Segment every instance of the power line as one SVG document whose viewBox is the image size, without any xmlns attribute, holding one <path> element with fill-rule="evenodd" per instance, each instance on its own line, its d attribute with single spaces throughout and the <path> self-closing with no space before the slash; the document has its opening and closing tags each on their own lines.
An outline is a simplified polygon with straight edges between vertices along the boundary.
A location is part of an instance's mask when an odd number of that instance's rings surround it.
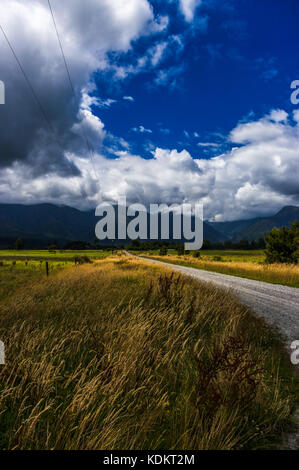
<svg viewBox="0 0 299 470">
<path fill-rule="evenodd" d="M 65 149 L 61 143 L 53 126 L 36 92 L 19 58 L 1 23 L 0 24 L 0 29 L 9 47 L 24 78 L 33 97 L 33 98 L 37 105 L 39 109 L 57 144 L 61 149 L 64 154 Z M 92 163 L 94 172 L 97 179 L 99 178 L 95 170 L 94 163 L 92 157 L 92 152 L 94 151 L 91 144 L 89 142 L 86 135 L 85 136 L 86 142 L 88 150 L 91 156 Z M 75 97 L 76 97 L 73 85 L 69 74 L 70 83 Z M 85 132 L 83 127 L 83 131 L 85 135 Z M 66 66 L 67 70 L 68 70 L 67 64 Z"/>
<path fill-rule="evenodd" d="M 70 85 L 71 90 L 74 97 L 77 98 L 74 85 L 71 76 L 70 72 L 66 58 L 63 48 L 62 43 L 60 36 L 55 19 L 54 13 L 52 7 L 50 0 L 47 0 L 49 8 L 52 18 L 57 38 L 60 48 L 63 59 L 67 74 Z M 83 137 L 85 141 L 91 160 L 96 178 L 100 179 L 95 168 L 93 156 L 94 156 L 94 149 L 88 138 L 84 128 L 84 121 L 83 124 L 82 129 L 83 133 Z"/>
<path fill-rule="evenodd" d="M 33 97 L 37 104 L 44 119 L 54 136 L 55 140 L 57 140 L 58 145 L 61 147 L 61 145 L 57 138 L 55 130 L 52 125 L 47 115 L 45 110 L 40 101 L 22 65 L 8 37 L 1 24 L 0 23 L 0 28 L 7 43 L 20 69 L 29 88 L 33 96 Z"/>
<path fill-rule="evenodd" d="M 70 73 L 66 59 L 62 45 L 62 44 L 58 30 L 55 19 L 50 0 L 48 0 L 48 3 L 54 26 L 59 44 L 62 55 L 67 73 L 71 89 L 74 96 L 76 99 L 76 95 L 74 85 L 73 85 Z"/>
</svg>

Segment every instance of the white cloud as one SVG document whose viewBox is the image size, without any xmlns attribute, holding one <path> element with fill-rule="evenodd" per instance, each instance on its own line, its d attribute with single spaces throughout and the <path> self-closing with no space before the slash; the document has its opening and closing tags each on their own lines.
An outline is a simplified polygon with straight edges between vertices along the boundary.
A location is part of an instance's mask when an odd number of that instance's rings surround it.
<svg viewBox="0 0 299 470">
<path fill-rule="evenodd" d="M 118 56 L 113 57 L 107 65 L 107 69 L 111 71 L 116 79 L 122 80 L 140 73 L 157 71 L 155 81 L 156 85 L 165 85 L 174 80 L 175 76 L 179 75 L 184 70 L 184 66 L 182 64 L 173 66 L 163 69 L 159 69 L 159 68 L 167 58 L 178 59 L 185 46 L 183 38 L 181 35 L 170 35 L 165 40 L 157 42 L 146 50 L 142 56 L 137 56 L 133 62 L 131 63 L 119 65 L 117 60 Z"/>
<path fill-rule="evenodd" d="M 99 99 L 89 96 L 87 89 L 83 89 L 79 112 L 78 113 L 78 122 L 73 125 L 72 131 L 79 135 L 84 139 L 88 139 L 88 143 L 89 142 L 97 149 L 101 146 L 106 136 L 106 132 L 104 129 L 104 125 L 100 118 L 96 116 L 92 113 L 91 106 L 94 105 L 99 105 Z"/>
<path fill-rule="evenodd" d="M 0 198 L 2 202 L 20 202 L 31 203 L 45 201 L 57 202 L 82 207 L 94 207 L 101 198 L 116 197 L 125 192 L 131 201 L 156 202 L 177 202 L 203 200 L 206 217 L 215 217 L 219 220 L 261 215 L 274 211 L 286 204 L 298 204 L 299 112 L 295 111 L 292 119 L 284 110 L 274 110 L 262 119 L 239 123 L 228 138 L 238 146 L 232 151 L 211 159 L 193 159 L 187 151 L 153 149 L 153 158 L 147 160 L 130 153 L 128 143 L 119 137 L 118 143 L 124 150 L 116 149 L 116 140 L 107 132 L 101 119 L 92 113 L 92 106 L 109 106 L 113 101 L 103 101 L 92 96 L 92 88 L 88 84 L 93 73 L 110 67 L 107 57 L 108 52 L 125 53 L 130 49 L 132 42 L 145 34 L 157 33 L 167 27 L 167 18 L 154 19 L 153 11 L 148 0 L 76 0 L 52 1 L 53 6 L 77 94 L 76 101 L 72 98 L 51 18 L 43 0 L 2 0 L 1 22 L 22 61 L 40 99 L 47 110 L 54 128 L 66 151 L 62 154 L 54 147 L 52 134 L 46 131 L 28 90 L 5 41 L 0 41 L 0 61 L 1 79 L 6 82 L 8 100 L 5 106 L 0 107 L 1 120 L 7 124 L 0 129 L 1 164 L 0 173 Z M 132 72 L 143 70 L 149 63 L 158 65 L 164 57 L 160 42 L 160 49 L 137 59 L 137 66 L 130 64 L 116 70 L 120 77 Z M 156 84 L 172 87 L 177 85 L 177 77 L 184 69 L 184 64 L 157 71 Z M 180 5 L 187 21 L 192 21 L 198 1 L 181 0 Z M 85 134 L 96 149 L 92 161 L 80 139 L 74 140 L 74 135 Z M 103 140 L 110 138 L 117 159 L 106 159 L 101 150 Z M 151 129 L 139 126 L 135 131 L 151 135 Z M 19 131 L 16 139 L 15 128 Z"/>
<path fill-rule="evenodd" d="M 157 149 L 153 151 L 153 158 L 146 160 L 125 150 L 118 152 L 118 159 L 108 159 L 99 153 L 94 156 L 95 169 L 100 179 L 98 184 L 91 161 L 74 154 L 68 154 L 68 161 L 80 169 L 81 174 L 68 179 L 55 175 L 41 176 L 33 178 L 29 170 L 19 164 L 1 172 L 0 181 L 0 197 L 7 202 L 34 202 L 43 200 L 68 204 L 80 207 L 92 207 L 101 199 L 115 199 L 125 193 L 130 201 L 180 203 L 184 201 L 195 201 L 200 200 L 204 203 L 205 216 L 219 220 L 229 220 L 273 213 L 288 204 L 299 204 L 298 173 L 299 124 L 288 121 L 273 123 L 271 113 L 258 121 L 249 123 L 251 127 L 242 145 L 227 153 L 208 160 L 204 159 L 193 159 L 188 151 Z M 244 124 L 239 124 L 230 135 L 243 135 Z M 276 133 L 272 131 L 273 138 L 269 139 L 267 129 L 270 124 L 279 129 Z M 101 123 L 89 123 L 90 127 L 99 126 L 98 133 L 104 132 Z M 264 127 L 266 131 L 264 140 L 261 135 L 260 125 Z M 23 177 L 27 170 L 27 178 Z"/>
<path fill-rule="evenodd" d="M 207 147 L 218 148 L 219 146 L 219 144 L 211 142 L 199 142 L 197 145 L 201 147 Z"/>
<path fill-rule="evenodd" d="M 123 100 L 134 102 L 136 100 L 131 96 L 123 96 Z"/>
<path fill-rule="evenodd" d="M 110 98 L 106 99 L 99 98 L 98 100 L 97 98 L 97 106 L 100 108 L 110 108 L 112 104 L 114 104 L 118 101 Z"/>
<path fill-rule="evenodd" d="M 68 154 L 68 161 L 80 169 L 81 174 L 68 179 L 55 175 L 41 176 L 34 178 L 28 172 L 28 177 L 24 179 L 25 168 L 17 164 L 1 173 L 0 180 L 0 198 L 9 202 L 34 202 L 42 200 L 62 203 L 84 207 L 92 207 L 101 199 L 115 199 L 125 193 L 130 201 L 178 203 L 201 200 L 204 205 L 205 217 L 220 220 L 230 220 L 273 213 L 285 205 L 299 204 L 298 171 L 299 126 L 297 122 L 272 123 L 271 114 L 253 123 L 244 143 L 231 151 L 211 159 L 193 159 L 188 151 L 167 150 L 158 148 L 153 151 L 153 158 L 145 159 L 126 150 L 119 152 L 117 159 L 107 159 L 99 153 L 95 155 L 94 164 L 100 179 L 98 184 L 91 161 L 74 154 Z M 239 124 L 230 135 L 243 135 L 244 124 Z M 273 136 L 270 140 L 266 128 L 270 124 L 277 128 L 278 132 L 272 132 Z M 265 139 L 262 138 L 259 124 L 266 129 Z M 104 132 L 100 125 L 100 132 Z"/>
<path fill-rule="evenodd" d="M 168 86 L 173 89 L 177 87 L 178 85 L 178 78 L 183 72 L 185 68 L 183 63 L 179 65 L 170 67 L 165 69 L 159 70 L 154 81 L 155 84 L 159 86 Z"/>
<path fill-rule="evenodd" d="M 258 121 L 254 121 L 246 123 L 242 123 L 239 125 L 231 132 L 230 137 L 231 141 L 235 143 L 243 144 L 247 142 L 256 142 L 260 141 L 263 142 L 281 137 L 285 134 L 285 127 L 284 123 L 287 118 L 287 113 L 281 110 L 274 110 L 268 115 Z"/>
<path fill-rule="evenodd" d="M 162 61 L 164 54 L 165 51 L 167 47 L 167 43 L 168 42 L 164 41 L 157 44 L 149 50 L 150 59 L 152 66 L 155 67 Z"/>
<path fill-rule="evenodd" d="M 196 8 L 201 4 L 202 0 L 179 0 L 180 4 L 180 9 L 185 18 L 186 22 L 192 22 L 194 18 Z"/>
<path fill-rule="evenodd" d="M 145 35 L 155 34 L 167 27 L 167 17 L 154 17 L 153 8 L 148 0 L 65 0 L 52 0 L 52 5 L 77 97 L 73 98 L 47 2 L 43 0 L 1 0 L 1 22 L 27 73 L 57 135 L 53 135 L 43 120 L 4 38 L 0 37 L 0 62 L 1 78 L 7 84 L 7 105 L 0 109 L 0 121 L 5 120 L 6 125 L 0 128 L 0 140 L 1 166 L 9 165 L 16 161 L 32 163 L 39 160 L 39 166 L 35 165 L 34 171 L 46 172 L 55 168 L 63 173 L 75 171 L 74 167 L 70 168 L 66 155 L 68 151 L 77 151 L 79 146 L 86 153 L 82 139 L 74 139 L 73 131 L 80 126 L 80 118 L 99 129 L 100 123 L 92 117 L 91 108 L 83 110 L 81 99 L 82 91 L 88 84 L 93 73 L 109 68 L 107 52 L 125 53 L 130 50 L 134 41 Z M 92 106 L 108 107 L 115 102 L 110 98 L 106 100 L 94 100 Z M 17 139 L 15 139 L 15 128 L 21 129 Z M 57 149 L 57 140 L 60 144 Z M 54 148 L 49 152 L 50 147 Z"/>
<path fill-rule="evenodd" d="M 153 130 L 145 128 L 144 126 L 140 125 L 140 126 L 132 128 L 133 131 L 137 133 L 147 133 L 151 134 Z"/>
<path fill-rule="evenodd" d="M 277 109 L 276 110 L 272 110 L 270 114 L 269 115 L 269 119 L 277 123 L 282 122 L 286 122 L 288 117 L 288 113 L 283 110 Z"/>
</svg>

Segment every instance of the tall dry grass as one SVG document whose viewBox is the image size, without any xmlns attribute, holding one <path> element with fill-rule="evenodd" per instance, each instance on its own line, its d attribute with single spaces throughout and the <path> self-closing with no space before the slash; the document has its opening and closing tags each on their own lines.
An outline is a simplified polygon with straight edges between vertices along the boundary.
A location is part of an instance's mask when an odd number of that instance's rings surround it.
<svg viewBox="0 0 299 470">
<path fill-rule="evenodd" d="M 285 264 L 273 264 L 257 263 L 242 261 L 229 261 L 225 260 L 221 261 L 208 260 L 202 257 L 202 259 L 194 258 L 190 255 L 182 256 L 173 255 L 163 256 L 150 256 L 146 254 L 140 254 L 143 256 L 160 260 L 166 262 L 189 266 L 205 270 L 252 279 L 266 282 L 280 284 L 292 287 L 299 287 L 299 265 Z"/>
<path fill-rule="evenodd" d="M 67 269 L 46 280 L 31 285 L 30 291 L 23 288 L 0 305 L 0 337 L 5 341 L 7 364 L 0 367 L 0 448 L 5 449 L 233 449 L 270 447 L 287 424 L 294 402 L 291 373 L 286 364 L 280 367 L 281 352 L 277 341 L 269 329 L 226 293 L 195 281 L 174 275 L 162 267 L 152 267 L 140 261 L 117 258 L 90 265 Z"/>
</svg>

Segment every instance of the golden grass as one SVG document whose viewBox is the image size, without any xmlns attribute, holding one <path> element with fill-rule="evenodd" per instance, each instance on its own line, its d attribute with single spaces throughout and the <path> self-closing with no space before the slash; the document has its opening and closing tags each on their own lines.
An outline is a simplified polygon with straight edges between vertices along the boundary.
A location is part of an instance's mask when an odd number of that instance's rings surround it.
<svg viewBox="0 0 299 470">
<path fill-rule="evenodd" d="M 90 265 L 72 267 L 31 285 L 30 290 L 21 287 L 13 297 L 0 304 L 0 336 L 6 346 L 7 365 L 0 367 L 0 449 L 226 449 L 261 448 L 271 446 L 287 424 L 294 402 L 291 371 L 276 338 L 262 322 L 251 316 L 249 312 L 227 293 L 187 278 L 181 278 L 163 267 L 153 267 L 141 261 L 116 257 Z"/>
<path fill-rule="evenodd" d="M 195 258 L 190 255 L 182 256 L 173 255 L 161 256 L 157 255 L 151 256 L 142 253 L 139 255 L 143 256 L 161 260 L 161 261 L 189 266 L 205 270 L 252 279 L 294 287 L 299 287 L 299 265 L 275 264 L 254 263 L 249 261 L 217 261 Z"/>
</svg>

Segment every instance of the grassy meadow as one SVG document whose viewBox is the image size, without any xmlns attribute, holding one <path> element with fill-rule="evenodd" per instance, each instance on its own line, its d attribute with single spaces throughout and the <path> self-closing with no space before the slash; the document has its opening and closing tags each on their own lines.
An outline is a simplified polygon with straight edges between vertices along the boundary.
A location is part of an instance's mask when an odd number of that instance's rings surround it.
<svg viewBox="0 0 299 470">
<path fill-rule="evenodd" d="M 49 275 L 66 267 L 74 265 L 76 258 L 87 256 L 91 259 L 102 259 L 110 255 L 110 252 L 98 251 L 54 251 L 50 252 L 46 250 L 34 250 L 30 251 L 24 250 L 0 250 L 0 300 L 4 297 L 10 295 L 19 287 L 23 285 L 29 286 L 29 281 L 43 279 L 46 275 L 46 262 L 48 262 L 49 270 Z"/>
<path fill-rule="evenodd" d="M 101 259 L 112 254 L 108 251 L 94 250 L 58 250 L 0 250 L 0 260 L 23 260 L 52 261 L 74 261 L 75 257 L 87 256 L 91 259 Z"/>
<path fill-rule="evenodd" d="M 289 360 L 275 334 L 228 293 L 171 272 L 168 268 L 127 257 L 120 253 L 78 266 L 71 262 L 55 267 L 48 278 L 35 271 L 9 295 L 0 298 L 0 337 L 6 348 L 6 365 L 0 365 L 0 449 L 173 449 L 268 449 L 278 445 L 283 431 L 290 429 L 290 419 L 298 394 L 298 383 Z M 10 290 L 10 281 L 1 266 L 0 271 L 1 284 Z"/>
<path fill-rule="evenodd" d="M 192 253 L 180 256 L 173 250 L 169 250 L 167 256 L 160 256 L 158 250 L 153 251 L 141 252 L 134 252 L 138 255 L 152 258 L 171 263 L 230 275 L 242 277 L 255 280 L 294 287 L 299 287 L 299 265 L 277 264 L 266 264 L 263 250 L 253 251 L 244 251 L 234 250 L 228 251 L 216 250 L 210 251 L 200 250 L 200 257 L 195 259 Z"/>
</svg>

